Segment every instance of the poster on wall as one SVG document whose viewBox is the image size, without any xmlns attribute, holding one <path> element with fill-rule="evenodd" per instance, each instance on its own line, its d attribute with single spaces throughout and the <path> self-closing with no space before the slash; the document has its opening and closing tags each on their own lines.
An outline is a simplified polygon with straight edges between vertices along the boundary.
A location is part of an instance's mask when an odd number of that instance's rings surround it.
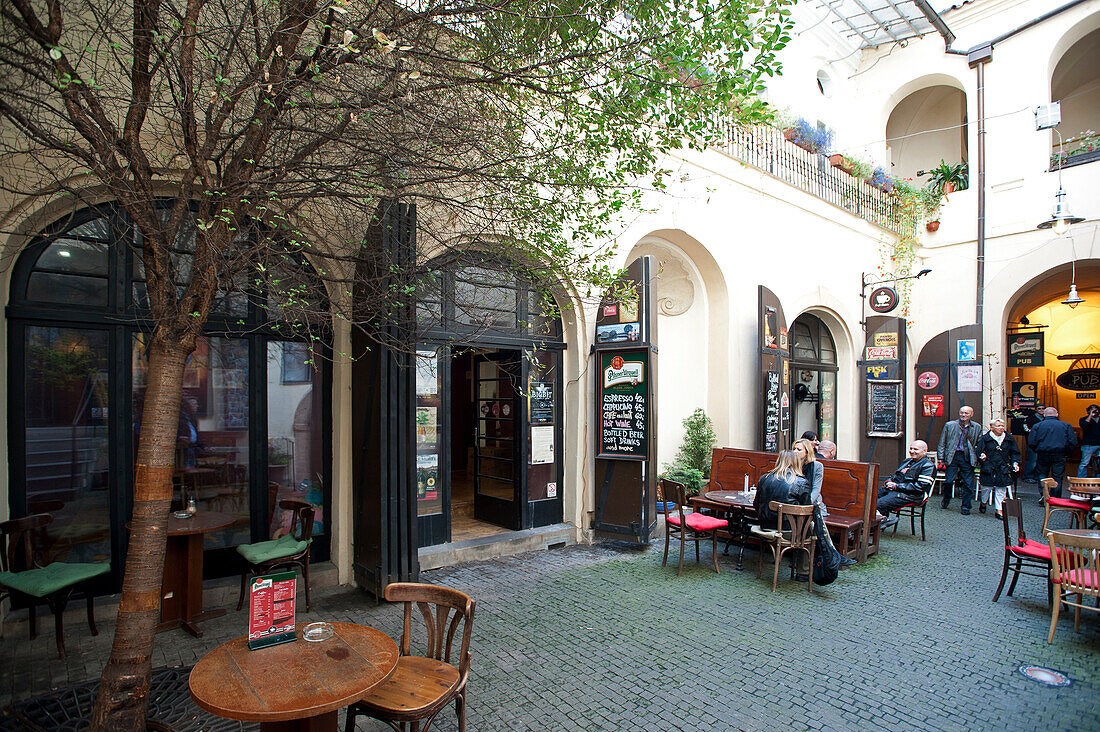
<svg viewBox="0 0 1100 732">
<path fill-rule="evenodd" d="M 530 442 L 530 465 L 553 463 L 555 455 L 554 444 L 554 434 L 555 430 L 553 426 L 532 426 Z"/>
<path fill-rule="evenodd" d="M 1012 382 L 1011 387 L 1011 403 L 1013 409 L 1034 409 L 1038 402 L 1037 398 L 1038 390 L 1038 382 Z"/>
<path fill-rule="evenodd" d="M 1007 334 L 1008 353 L 1006 363 L 1006 367 L 1044 367 L 1044 332 Z"/>
<path fill-rule="evenodd" d="M 647 432 L 648 428 L 647 396 L 648 352 L 644 351 L 628 352 L 602 352 L 598 354 L 599 370 L 598 382 L 599 388 L 597 397 L 600 413 L 597 438 L 598 458 L 646 459 L 648 448 Z"/>
<path fill-rule="evenodd" d="M 778 348 L 778 316 L 776 308 L 769 306 L 765 306 L 764 321 L 764 332 L 762 338 L 762 346 L 765 348 Z"/>
<path fill-rule="evenodd" d="M 531 383 L 529 394 L 529 404 L 528 411 L 530 423 L 534 425 L 554 424 L 554 396 L 553 383 L 537 381 Z"/>
<path fill-rule="evenodd" d="M 943 416 L 944 412 L 944 395 L 922 395 L 923 416 L 928 417 L 932 417 Z"/>
<path fill-rule="evenodd" d="M 416 455 L 417 473 L 417 500 L 432 501 L 439 498 L 438 453 L 420 454 Z"/>
<path fill-rule="evenodd" d="M 967 361 L 973 361 L 977 359 L 976 339 L 958 339 L 956 342 L 956 361 L 962 362 Z"/>
<path fill-rule="evenodd" d="M 957 390 L 960 392 L 978 392 L 982 391 L 982 367 L 979 365 L 957 365 Z"/>
</svg>

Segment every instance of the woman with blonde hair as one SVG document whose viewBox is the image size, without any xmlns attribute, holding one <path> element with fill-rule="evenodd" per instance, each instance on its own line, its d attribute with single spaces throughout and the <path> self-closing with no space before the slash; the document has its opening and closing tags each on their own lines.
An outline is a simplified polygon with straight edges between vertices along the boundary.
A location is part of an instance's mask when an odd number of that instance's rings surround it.
<svg viewBox="0 0 1100 732">
<path fill-rule="evenodd" d="M 809 484 L 802 472 L 802 461 L 796 452 L 792 450 L 779 452 L 775 467 L 763 475 L 759 481 L 754 502 L 754 507 L 760 522 L 760 529 L 773 530 L 777 527 L 778 514 L 770 509 L 770 502 L 801 505 L 811 505 Z M 804 582 L 808 579 L 809 569 L 808 556 L 800 552 L 797 579 Z"/>
<path fill-rule="evenodd" d="M 808 439 L 803 438 L 795 441 L 793 449 L 800 461 L 800 467 L 803 475 L 810 487 L 811 505 L 816 505 L 815 520 L 824 521 L 824 516 L 828 516 L 828 511 L 821 496 L 824 470 L 823 466 L 816 461 L 812 442 Z M 853 566 L 857 561 L 840 554 L 840 566 Z M 826 529 L 820 533 L 823 539 L 832 545 L 831 537 Z"/>
</svg>

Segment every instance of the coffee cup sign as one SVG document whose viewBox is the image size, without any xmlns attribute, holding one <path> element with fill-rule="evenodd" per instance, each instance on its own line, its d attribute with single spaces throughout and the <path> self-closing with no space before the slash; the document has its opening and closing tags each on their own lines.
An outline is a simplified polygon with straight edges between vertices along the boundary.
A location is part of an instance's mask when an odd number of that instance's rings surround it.
<svg viewBox="0 0 1100 732">
<path fill-rule="evenodd" d="M 877 313 L 888 313 L 892 311 L 897 307 L 899 300 L 898 294 L 893 288 L 886 286 L 882 286 L 875 289 L 871 292 L 869 305 L 872 310 Z"/>
</svg>

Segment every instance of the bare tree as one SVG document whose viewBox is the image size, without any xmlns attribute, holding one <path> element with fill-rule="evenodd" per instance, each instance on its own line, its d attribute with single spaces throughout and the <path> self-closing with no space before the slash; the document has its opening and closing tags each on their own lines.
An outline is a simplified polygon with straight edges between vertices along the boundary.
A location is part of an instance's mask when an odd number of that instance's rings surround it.
<svg viewBox="0 0 1100 732">
<path fill-rule="evenodd" d="M 641 200 L 643 186 L 661 186 L 661 156 L 685 144 L 703 147 L 716 132 L 710 122 L 720 115 L 757 120 L 765 111 L 753 98 L 778 65 L 774 53 L 787 42 L 789 0 L 614 0 L 607 2 L 516 0 L 409 0 L 3 0 L 0 18 L 0 112 L 5 195 L 13 202 L 32 196 L 69 196 L 77 204 L 108 198 L 123 209 L 140 236 L 132 239 L 145 274 L 148 302 L 148 383 L 136 462 L 133 519 L 115 639 L 94 710 L 93 729 L 134 730 L 143 728 L 170 503 L 177 422 L 184 366 L 216 302 L 262 276 L 280 295 L 287 328 L 311 327 L 319 300 L 293 269 L 309 259 L 332 295 L 328 317 L 352 318 L 352 290 L 378 318 L 416 286 L 395 294 L 388 265 L 369 242 L 372 213 L 384 198 L 418 202 L 418 233 L 424 250 L 462 249 L 472 241 L 545 276 L 598 288 L 613 280 L 607 247 L 618 213 Z M 323 242 L 305 232 L 326 231 Z"/>
</svg>

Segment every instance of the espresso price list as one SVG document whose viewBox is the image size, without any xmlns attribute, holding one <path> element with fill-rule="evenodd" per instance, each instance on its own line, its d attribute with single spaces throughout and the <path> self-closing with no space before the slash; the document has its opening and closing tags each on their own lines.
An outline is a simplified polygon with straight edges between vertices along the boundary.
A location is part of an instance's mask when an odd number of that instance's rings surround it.
<svg viewBox="0 0 1100 732">
<path fill-rule="evenodd" d="M 602 414 L 602 452 L 606 454 L 644 455 L 646 407 L 645 394 L 628 394 L 607 393 L 603 394 Z"/>
</svg>

